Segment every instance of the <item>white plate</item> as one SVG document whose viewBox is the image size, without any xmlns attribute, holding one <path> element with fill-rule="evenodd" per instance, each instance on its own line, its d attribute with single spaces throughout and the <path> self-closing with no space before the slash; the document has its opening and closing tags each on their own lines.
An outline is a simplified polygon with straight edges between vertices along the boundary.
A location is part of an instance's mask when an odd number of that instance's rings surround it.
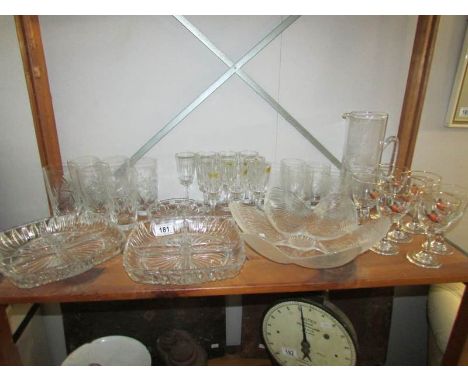
<svg viewBox="0 0 468 382">
<path fill-rule="evenodd" d="M 97 339 L 90 343 L 85 344 L 78 348 L 67 357 L 62 364 L 62 366 L 90 366 L 94 365 L 105 366 L 151 366 L 151 355 L 145 346 L 140 342 L 133 338 L 122 336 L 110 336 Z"/>
</svg>

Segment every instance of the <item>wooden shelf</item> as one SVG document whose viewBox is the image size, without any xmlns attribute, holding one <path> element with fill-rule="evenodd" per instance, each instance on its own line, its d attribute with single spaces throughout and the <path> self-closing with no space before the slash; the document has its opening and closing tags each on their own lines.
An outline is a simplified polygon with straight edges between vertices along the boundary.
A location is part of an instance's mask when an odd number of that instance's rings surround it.
<svg viewBox="0 0 468 382">
<path fill-rule="evenodd" d="M 468 282 L 468 258 L 456 249 L 454 255 L 440 258 L 443 264 L 440 269 L 426 269 L 415 266 L 407 261 L 404 254 L 419 247 L 422 239 L 418 237 L 412 244 L 401 246 L 402 255 L 392 256 L 381 256 L 371 252 L 364 253 L 351 263 L 339 268 L 320 270 L 308 269 L 293 265 L 284 265 L 271 262 L 247 247 L 247 259 L 239 275 L 231 279 L 195 285 L 181 286 L 172 286 L 140 284 L 130 279 L 123 266 L 121 256 L 116 257 L 101 265 L 83 274 L 69 279 L 30 289 L 17 288 L 6 279 L 0 279 L 0 304 L 25 303 L 125 300 L 176 297 L 233 295 L 311 291 L 324 290 L 366 288 L 406 285 L 426 285 L 447 282 Z"/>
</svg>

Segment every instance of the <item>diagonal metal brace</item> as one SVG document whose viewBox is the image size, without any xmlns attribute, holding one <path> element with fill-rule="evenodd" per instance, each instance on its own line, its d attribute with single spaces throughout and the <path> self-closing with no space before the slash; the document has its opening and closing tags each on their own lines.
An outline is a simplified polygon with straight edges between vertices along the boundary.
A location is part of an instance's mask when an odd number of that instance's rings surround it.
<svg viewBox="0 0 468 382">
<path fill-rule="evenodd" d="M 134 164 L 141 158 L 165 136 L 171 131 L 196 108 L 218 88 L 223 84 L 234 74 L 262 50 L 279 35 L 295 21 L 300 17 L 298 16 L 289 16 L 253 47 L 239 60 L 230 66 L 230 68 L 213 83 L 193 101 L 173 118 L 151 138 L 130 158 L 130 163 Z"/>
<path fill-rule="evenodd" d="M 341 162 L 327 149 L 306 129 L 289 113 L 271 96 L 246 73 L 241 68 L 235 72 L 241 79 L 271 106 L 303 136 L 331 162 L 336 168 L 341 168 Z M 234 63 L 219 49 L 197 28 L 183 16 L 174 16 L 177 20 L 197 38 L 201 42 L 217 56 L 224 63 L 230 68 Z"/>
</svg>

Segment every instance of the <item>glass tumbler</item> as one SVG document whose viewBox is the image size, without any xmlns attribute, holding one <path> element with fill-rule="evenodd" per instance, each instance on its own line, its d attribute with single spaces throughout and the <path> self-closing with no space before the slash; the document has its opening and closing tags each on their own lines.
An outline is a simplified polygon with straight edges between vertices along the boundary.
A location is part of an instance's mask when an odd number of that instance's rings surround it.
<svg viewBox="0 0 468 382">
<path fill-rule="evenodd" d="M 69 214 L 77 212 L 79 208 L 78 201 L 77 190 L 74 186 L 67 166 L 65 164 L 60 167 L 56 166 L 43 166 L 43 172 L 44 180 L 49 201 L 53 216 Z"/>
<path fill-rule="evenodd" d="M 134 168 L 130 167 L 130 163 L 128 158 L 124 156 L 112 156 L 104 159 L 99 165 L 103 175 L 103 180 L 106 185 L 111 200 L 112 212 L 112 218 L 121 228 L 125 229 L 130 228 L 137 221 L 137 197 L 136 178 Z"/>
<path fill-rule="evenodd" d="M 157 160 L 153 158 L 144 157 L 134 164 L 133 169 L 134 167 L 135 184 L 137 195 L 137 212 L 138 216 L 149 217 L 149 212 L 153 206 L 158 202 L 158 181 Z"/>
<path fill-rule="evenodd" d="M 79 188 L 84 211 L 101 214 L 110 220 L 112 212 L 112 201 L 109 193 L 109 189 L 107 184 L 104 170 L 105 164 L 101 162 L 94 163 L 96 164 L 77 166 L 72 163 L 70 170 L 72 174 L 75 174 Z"/>
</svg>

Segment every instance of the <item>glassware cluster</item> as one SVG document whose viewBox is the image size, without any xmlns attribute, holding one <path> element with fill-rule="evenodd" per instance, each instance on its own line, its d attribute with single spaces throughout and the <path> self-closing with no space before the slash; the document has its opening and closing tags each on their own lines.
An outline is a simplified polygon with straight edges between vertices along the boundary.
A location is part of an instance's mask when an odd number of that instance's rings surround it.
<svg viewBox="0 0 468 382">
<path fill-rule="evenodd" d="M 240 152 L 228 151 L 215 152 L 209 151 L 196 153 L 192 152 L 176 153 L 175 157 L 179 182 L 186 187 L 186 198 L 189 199 L 188 187 L 196 180 L 198 188 L 203 194 L 203 201 L 209 207 L 208 212 L 213 211 L 220 205 L 227 208 L 228 202 L 240 200 L 248 204 L 262 205 L 271 169 L 271 163 L 256 151 L 245 150 Z"/>
<path fill-rule="evenodd" d="M 245 260 L 242 237 L 254 248 L 271 248 L 269 255 L 284 263 L 294 263 L 302 266 L 324 268 L 343 265 L 368 249 L 382 256 L 398 255 L 403 250 L 401 244 L 412 242 L 414 235 L 424 235 L 425 239 L 419 250 L 405 254 L 408 261 L 420 267 L 437 268 L 441 266 L 440 257 L 452 254 L 443 236 L 461 219 L 468 205 L 468 190 L 458 185 L 443 183 L 441 176 L 429 171 L 404 168 L 397 165 L 398 137 L 384 138 L 388 116 L 385 112 L 348 112 L 343 115 L 347 122 L 347 136 L 340 170 L 334 170 L 329 163 L 313 162 L 295 158 L 285 158 L 274 164 L 254 150 L 233 151 L 177 152 L 175 158 L 178 181 L 184 188 L 184 198 L 158 200 L 158 164 L 156 159 L 144 157 L 134 162 L 124 156 L 105 157 L 85 156 L 73 159 L 57 167 L 47 166 L 42 169 L 52 214 L 51 218 L 1 232 L 0 271 L 20 287 L 30 287 L 76 275 L 123 251 L 125 268 L 132 279 L 143 283 L 186 284 L 216 280 L 236 276 Z M 190 199 L 190 187 L 195 184 L 203 195 L 203 202 Z M 383 152 L 393 144 L 390 161 L 384 161 Z"/>
<path fill-rule="evenodd" d="M 101 214 L 122 228 L 130 228 L 137 220 L 139 216 L 147 216 L 158 199 L 158 175 L 156 158 L 143 158 L 133 165 L 130 165 L 130 160 L 123 156 L 114 156 L 101 159 L 92 155 L 71 160 L 59 167 L 47 166 L 43 168 L 44 179 L 53 215 L 58 216 L 75 212 L 79 213 L 88 212 Z"/>
</svg>

